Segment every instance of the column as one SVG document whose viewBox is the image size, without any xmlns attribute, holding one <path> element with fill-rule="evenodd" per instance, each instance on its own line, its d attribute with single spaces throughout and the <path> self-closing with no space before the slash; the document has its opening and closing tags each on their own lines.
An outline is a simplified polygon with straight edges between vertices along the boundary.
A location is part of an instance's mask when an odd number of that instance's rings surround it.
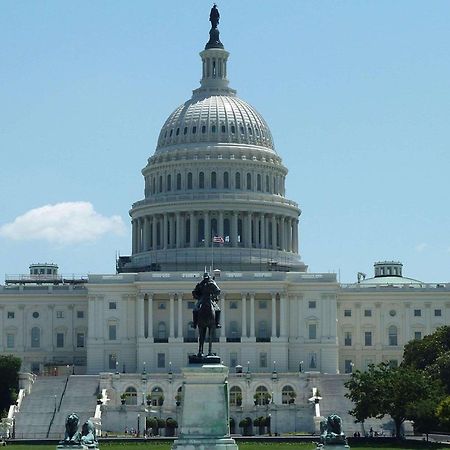
<svg viewBox="0 0 450 450">
<path fill-rule="evenodd" d="M 144 245 L 143 249 L 144 251 L 148 251 L 149 247 L 149 219 L 147 215 L 145 218 L 144 216 L 144 226 L 143 247 Z"/>
<path fill-rule="evenodd" d="M 247 339 L 247 328 L 246 309 L 246 294 L 242 294 L 242 328 L 241 337 L 245 339 L 246 337 Z"/>
<path fill-rule="evenodd" d="M 182 295 L 184 294 L 178 293 L 177 297 L 178 307 L 178 332 L 177 337 L 182 340 L 183 340 L 183 310 L 182 305 L 183 307 L 182 300 Z"/>
<path fill-rule="evenodd" d="M 153 340 L 153 294 L 149 293 L 151 294 L 147 294 L 148 296 L 148 337 L 152 342 Z"/>
<path fill-rule="evenodd" d="M 282 216 L 280 218 L 280 224 L 279 228 L 280 232 L 280 246 L 282 251 L 285 251 L 286 249 L 286 218 Z"/>
<path fill-rule="evenodd" d="M 258 248 L 259 246 L 259 232 L 258 234 L 259 226 L 259 215 L 257 214 L 253 214 L 253 246 Z"/>
<path fill-rule="evenodd" d="M 223 211 L 219 211 L 218 216 L 218 235 L 224 238 L 224 215 Z"/>
<path fill-rule="evenodd" d="M 205 247 L 209 247 L 211 245 L 211 241 L 210 230 L 211 229 L 210 224 L 209 212 L 205 211 L 204 214 L 204 233 Z"/>
<path fill-rule="evenodd" d="M 165 213 L 163 215 L 163 228 L 162 226 L 163 232 L 163 238 L 162 247 L 163 249 L 167 249 L 168 233 L 168 215 L 169 214 Z"/>
<path fill-rule="evenodd" d="M 288 252 L 292 252 L 292 218 L 288 218 L 287 225 L 287 250 Z"/>
<path fill-rule="evenodd" d="M 181 242 L 182 244 L 182 233 L 181 220 L 181 216 L 180 212 L 177 212 L 176 215 L 176 248 L 178 248 L 182 247 Z"/>
<path fill-rule="evenodd" d="M 250 297 L 250 338 L 256 339 L 255 338 L 255 294 L 251 292 Z"/>
<path fill-rule="evenodd" d="M 225 342 L 226 340 L 226 322 L 225 311 L 226 313 L 225 306 L 225 294 L 221 292 L 220 296 L 220 300 L 221 318 L 221 323 L 222 327 L 220 331 L 220 340 Z"/>
<path fill-rule="evenodd" d="M 271 335 L 272 339 L 277 337 L 277 333 L 276 332 L 277 328 L 276 317 L 276 294 L 274 293 L 272 293 L 272 302 L 271 300 L 272 308 L 272 314 L 271 318 L 272 326 L 272 330 Z"/>
<path fill-rule="evenodd" d="M 298 219 L 295 219 L 293 224 L 294 228 L 294 250 L 292 250 L 296 253 L 298 253 L 299 249 L 298 244 L 298 223 L 299 223 Z"/>
<path fill-rule="evenodd" d="M 274 215 L 273 214 L 271 219 L 272 223 L 272 249 L 277 249 L 277 231 L 276 216 Z"/>
<path fill-rule="evenodd" d="M 136 319 L 137 329 L 137 338 L 143 338 L 144 336 L 144 295 L 143 293 L 139 293 L 137 297 Z"/>
<path fill-rule="evenodd" d="M 175 218 L 173 214 L 172 213 L 169 217 L 170 230 L 169 241 L 169 248 L 174 248 L 175 246 L 175 234 L 176 236 L 175 229 Z"/>
<path fill-rule="evenodd" d="M 158 223 L 157 217 L 158 216 L 154 215 L 152 217 L 152 249 L 155 250 L 157 249 L 157 221 Z"/>
<path fill-rule="evenodd" d="M 195 232 L 196 228 L 194 212 L 190 212 L 189 214 L 190 220 L 190 247 L 194 247 L 195 245 Z"/>
<path fill-rule="evenodd" d="M 137 251 L 137 223 L 135 218 L 133 221 L 132 219 L 132 254 L 136 253 Z"/>
<path fill-rule="evenodd" d="M 252 223 L 252 213 L 248 212 L 246 216 L 245 236 L 245 247 L 251 247 L 252 245 L 251 239 Z"/>
<path fill-rule="evenodd" d="M 169 339 L 172 338 L 174 338 L 174 294 L 171 293 L 169 299 Z"/>
<path fill-rule="evenodd" d="M 287 293 L 284 292 L 280 293 L 280 338 L 286 338 L 287 336 L 287 318 L 286 311 L 287 313 L 286 306 L 286 294 Z"/>
<path fill-rule="evenodd" d="M 266 247 L 266 231 L 265 214 L 263 213 L 262 212 L 260 216 L 261 224 L 261 247 L 264 248 Z"/>
<path fill-rule="evenodd" d="M 236 247 L 237 245 L 238 222 L 238 213 L 234 210 L 232 214 L 231 227 L 231 234 L 230 238 L 232 247 Z"/>
</svg>

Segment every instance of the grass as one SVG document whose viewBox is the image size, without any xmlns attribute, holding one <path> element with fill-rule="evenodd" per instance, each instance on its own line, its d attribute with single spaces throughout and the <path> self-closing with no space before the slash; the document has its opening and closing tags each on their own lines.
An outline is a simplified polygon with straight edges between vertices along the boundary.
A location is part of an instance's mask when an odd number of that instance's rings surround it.
<svg viewBox="0 0 450 450">
<path fill-rule="evenodd" d="M 396 444 L 377 442 L 378 446 L 372 446 L 360 444 L 357 446 L 351 446 L 351 450 L 367 450 L 371 449 L 396 450 L 400 449 L 409 450 L 419 450 L 423 449 L 434 450 L 449 450 L 449 446 L 438 444 L 428 444 L 418 441 L 410 441 Z M 301 443 L 293 442 L 279 443 L 269 442 L 265 443 L 257 442 L 238 442 L 239 450 L 292 450 L 298 449 L 303 450 L 314 450 L 316 446 L 312 443 Z M 172 444 L 168 443 L 160 443 L 148 441 L 139 443 L 128 442 L 114 443 L 100 443 L 100 450 L 114 450 L 135 449 L 139 450 L 143 449 L 166 450 L 170 450 Z M 55 445 L 17 445 L 9 443 L 9 447 L 15 450 L 55 450 Z"/>
</svg>

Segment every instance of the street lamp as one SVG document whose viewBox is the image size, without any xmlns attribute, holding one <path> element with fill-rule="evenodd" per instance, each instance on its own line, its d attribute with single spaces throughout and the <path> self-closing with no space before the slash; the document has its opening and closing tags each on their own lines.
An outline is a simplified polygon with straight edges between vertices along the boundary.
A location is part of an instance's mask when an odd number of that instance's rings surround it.
<svg viewBox="0 0 450 450">
<path fill-rule="evenodd" d="M 57 395 L 54 395 L 54 411 L 56 411 L 57 399 Z"/>
<path fill-rule="evenodd" d="M 119 363 L 117 359 L 115 364 L 116 366 L 116 374 L 119 374 L 119 370 L 118 369 Z"/>
<path fill-rule="evenodd" d="M 141 436 L 140 435 L 140 414 L 138 414 L 137 417 L 137 437 Z"/>
<path fill-rule="evenodd" d="M 299 372 L 302 373 L 303 371 L 303 366 L 304 362 L 302 361 L 300 361 L 299 366 Z"/>
<path fill-rule="evenodd" d="M 350 362 L 350 366 L 351 372 L 349 373 L 353 373 L 353 371 L 355 364 L 352 362 Z"/>
<path fill-rule="evenodd" d="M 144 360 L 143 365 L 143 374 L 146 374 L 146 363 Z"/>
</svg>

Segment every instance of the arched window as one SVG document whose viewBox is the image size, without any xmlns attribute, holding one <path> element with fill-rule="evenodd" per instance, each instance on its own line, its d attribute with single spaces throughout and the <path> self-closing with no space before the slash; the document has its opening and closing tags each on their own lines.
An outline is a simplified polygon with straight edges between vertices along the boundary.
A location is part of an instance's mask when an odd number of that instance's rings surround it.
<svg viewBox="0 0 450 450">
<path fill-rule="evenodd" d="M 176 180 L 177 185 L 176 189 L 179 190 L 181 190 L 181 179 L 182 181 L 181 175 L 179 172 L 177 175 L 177 182 Z"/>
<path fill-rule="evenodd" d="M 257 174 L 257 191 L 261 191 L 262 190 L 261 183 L 261 175 L 259 174 Z"/>
<path fill-rule="evenodd" d="M 133 387 L 127 387 L 125 391 L 125 404 L 130 405 L 137 405 L 137 390 Z"/>
<path fill-rule="evenodd" d="M 228 172 L 224 172 L 223 177 L 223 185 L 224 189 L 229 189 L 229 174 Z"/>
<path fill-rule="evenodd" d="M 237 386 L 233 386 L 230 390 L 230 397 L 229 395 L 230 402 L 230 406 L 241 406 L 242 402 L 242 392 L 241 388 Z"/>
<path fill-rule="evenodd" d="M 393 325 L 389 327 L 388 332 L 388 338 L 389 346 L 397 346 L 398 344 L 398 336 L 397 327 Z"/>
<path fill-rule="evenodd" d="M 190 228 L 191 226 L 190 219 L 187 219 L 185 222 L 185 244 L 190 243 Z"/>
<path fill-rule="evenodd" d="M 252 178 L 250 173 L 247 173 L 246 178 L 246 186 L 247 190 L 251 190 L 252 188 Z"/>
<path fill-rule="evenodd" d="M 163 178 L 161 174 L 159 177 L 159 184 L 158 191 L 161 193 L 163 189 Z"/>
<path fill-rule="evenodd" d="M 198 183 L 200 189 L 203 189 L 204 187 L 204 172 L 200 172 L 199 174 Z"/>
<path fill-rule="evenodd" d="M 238 172 L 236 172 L 235 177 L 235 187 L 236 189 L 240 189 L 241 187 L 240 173 Z"/>
<path fill-rule="evenodd" d="M 39 348 L 40 346 L 40 328 L 38 327 L 33 327 L 31 330 L 31 347 L 34 348 Z"/>
<path fill-rule="evenodd" d="M 193 189 L 193 176 L 191 172 L 190 171 L 187 175 L 187 189 Z"/>
<path fill-rule="evenodd" d="M 282 388 L 282 404 L 291 404 L 295 402 L 296 394 L 294 390 L 291 385 L 287 385 Z"/>
<path fill-rule="evenodd" d="M 214 170 L 211 174 L 211 188 L 217 188 L 216 173 Z"/>
<path fill-rule="evenodd" d="M 158 327 L 158 339 L 166 339 L 166 334 L 167 328 L 165 322 L 159 322 Z"/>
<path fill-rule="evenodd" d="M 151 402 L 152 406 L 162 406 L 164 402 L 164 393 L 161 387 L 154 387 L 151 392 Z"/>
<path fill-rule="evenodd" d="M 270 179 L 269 175 L 266 175 L 265 191 L 268 192 L 270 192 Z"/>
<path fill-rule="evenodd" d="M 169 173 L 167 176 L 167 191 L 171 191 L 171 176 Z"/>
<path fill-rule="evenodd" d="M 254 401 L 255 405 L 265 405 L 269 404 L 271 396 L 268 392 L 267 388 L 261 385 L 256 388 L 256 391 L 254 395 Z"/>
</svg>

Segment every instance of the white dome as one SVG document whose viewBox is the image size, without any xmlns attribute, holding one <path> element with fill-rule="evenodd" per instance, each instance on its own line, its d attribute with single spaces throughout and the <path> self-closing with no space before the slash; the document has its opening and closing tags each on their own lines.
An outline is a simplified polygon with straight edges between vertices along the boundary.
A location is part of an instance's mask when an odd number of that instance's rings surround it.
<svg viewBox="0 0 450 450">
<path fill-rule="evenodd" d="M 236 143 L 260 146 L 274 151 L 273 140 L 269 127 L 260 114 L 249 104 L 233 95 L 207 95 L 197 95 L 177 108 L 169 117 L 162 128 L 158 139 L 157 152 L 163 151 L 164 148 L 185 143 Z"/>
</svg>

